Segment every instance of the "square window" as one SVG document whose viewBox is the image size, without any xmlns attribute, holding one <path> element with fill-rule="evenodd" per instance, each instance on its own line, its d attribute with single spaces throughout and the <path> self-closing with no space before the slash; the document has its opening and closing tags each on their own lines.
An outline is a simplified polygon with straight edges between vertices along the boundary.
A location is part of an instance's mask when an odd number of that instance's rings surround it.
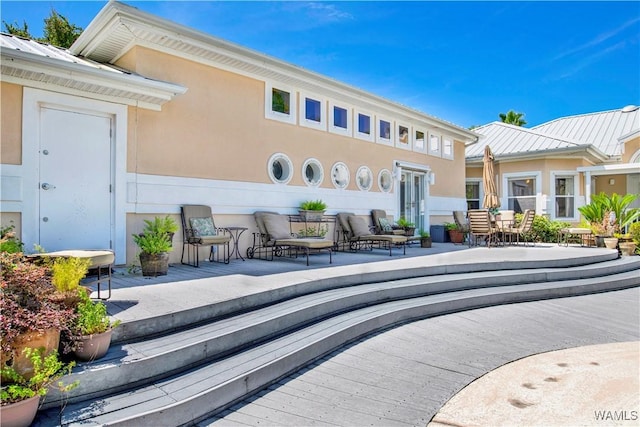
<svg viewBox="0 0 640 427">
<path fill-rule="evenodd" d="M 398 130 L 398 134 L 399 142 L 402 144 L 408 144 L 409 140 L 409 130 L 407 127 L 399 125 Z"/>
<path fill-rule="evenodd" d="M 397 138 L 396 135 L 397 131 L 396 127 L 395 122 L 387 118 L 380 117 L 376 117 L 376 128 L 375 128 L 377 132 L 376 137 L 376 142 L 381 144 L 388 145 L 392 146 Z"/>
<path fill-rule="evenodd" d="M 310 98 L 305 98 L 305 119 L 313 121 L 320 123 L 321 121 L 321 102 Z"/>
<path fill-rule="evenodd" d="M 280 89 L 272 88 L 272 111 L 284 114 L 290 114 L 290 93 Z"/>
<path fill-rule="evenodd" d="M 348 127 L 347 110 L 343 108 L 339 107 L 334 107 L 333 110 L 334 115 L 333 120 L 333 125 L 340 128 L 347 129 Z"/>
<path fill-rule="evenodd" d="M 453 142 L 452 138 L 444 137 L 442 141 L 442 155 L 444 158 L 453 159 L 454 155 L 453 150 Z"/>
<path fill-rule="evenodd" d="M 438 135 L 430 134 L 429 136 L 428 149 L 428 153 L 431 155 L 441 157 L 440 136 Z"/>
<path fill-rule="evenodd" d="M 391 136 L 391 126 L 390 122 L 384 120 L 380 120 L 379 123 L 379 134 L 381 139 L 383 139 L 390 140 Z"/>
</svg>

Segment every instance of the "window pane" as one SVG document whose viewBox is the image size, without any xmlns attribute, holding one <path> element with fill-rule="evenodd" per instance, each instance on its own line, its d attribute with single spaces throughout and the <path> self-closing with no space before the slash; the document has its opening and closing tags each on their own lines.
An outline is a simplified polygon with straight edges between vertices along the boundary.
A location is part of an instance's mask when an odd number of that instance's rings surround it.
<svg viewBox="0 0 640 427">
<path fill-rule="evenodd" d="M 403 126 L 399 126 L 398 129 L 398 134 L 400 143 L 407 144 L 408 144 L 409 139 L 408 137 L 408 133 L 409 129 L 407 127 Z"/>
<path fill-rule="evenodd" d="M 420 131 L 416 131 L 415 134 L 415 147 L 419 149 L 423 149 L 424 147 L 424 133 Z"/>
<path fill-rule="evenodd" d="M 509 196 L 534 196 L 534 186 L 535 180 L 530 178 L 526 179 L 519 179 L 509 180 Z"/>
<path fill-rule="evenodd" d="M 322 121 L 321 120 L 321 105 L 320 101 L 314 100 L 315 99 L 306 98 L 305 103 L 305 115 L 306 119 L 318 122 Z"/>
<path fill-rule="evenodd" d="M 433 135 L 431 135 L 430 140 L 430 151 L 434 152 L 438 152 L 440 149 L 440 140 L 439 136 Z"/>
<path fill-rule="evenodd" d="M 443 138 L 443 154 L 447 156 L 452 156 L 453 154 L 453 141 L 450 139 L 445 138 L 444 140 Z"/>
<path fill-rule="evenodd" d="M 361 114 L 358 114 L 358 132 L 369 135 L 371 133 L 370 122 L 371 120 L 369 116 Z"/>
<path fill-rule="evenodd" d="M 390 139 L 391 132 L 391 127 L 389 122 L 382 120 L 380 120 L 380 138 L 386 139 Z"/>
<path fill-rule="evenodd" d="M 341 127 L 339 128 L 347 129 L 347 110 L 339 107 L 334 107 L 334 119 L 333 123 L 335 127 Z"/>
<path fill-rule="evenodd" d="M 574 191 L 573 177 L 566 177 L 562 178 L 556 178 L 556 195 L 573 195 Z"/>
<path fill-rule="evenodd" d="M 479 182 L 472 182 L 466 184 L 466 198 L 469 199 L 478 199 L 479 201 Z"/>
<path fill-rule="evenodd" d="M 272 91 L 272 111 L 281 113 L 285 114 L 289 114 L 290 108 L 290 94 L 285 91 L 273 88 Z"/>
</svg>

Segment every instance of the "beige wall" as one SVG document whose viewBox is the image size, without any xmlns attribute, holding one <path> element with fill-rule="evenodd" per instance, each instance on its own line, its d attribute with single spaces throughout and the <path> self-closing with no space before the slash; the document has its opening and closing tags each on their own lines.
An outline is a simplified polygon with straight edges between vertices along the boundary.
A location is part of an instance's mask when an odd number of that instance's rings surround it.
<svg viewBox="0 0 640 427">
<path fill-rule="evenodd" d="M 22 228 L 21 221 L 21 214 L 17 212 L 0 212 L 0 227 L 5 228 L 5 227 L 14 226 L 14 230 L 17 236 L 20 236 Z"/>
<path fill-rule="evenodd" d="M 618 174 L 616 175 L 599 175 L 595 177 L 596 184 L 595 187 L 595 193 L 597 194 L 603 192 L 610 195 L 614 193 L 623 195 L 627 193 L 627 179 L 626 175 L 622 174 Z M 613 180 L 613 184 L 610 183 L 610 180 Z"/>
<path fill-rule="evenodd" d="M 0 82 L 0 89 L 0 163 L 18 165 L 22 163 L 22 152 L 21 145 L 22 137 L 22 86 L 4 82 Z"/>
<path fill-rule="evenodd" d="M 392 159 L 429 165 L 440 179 L 432 189 L 432 195 L 462 197 L 464 193 L 464 175 L 451 173 L 452 169 L 462 170 L 464 162 L 464 145 L 455 143 L 455 161 L 447 160 L 317 130 L 266 119 L 264 111 L 265 86 L 263 82 L 137 46 L 117 63 L 149 77 L 181 84 L 188 88 L 187 93 L 164 105 L 161 112 L 131 108 L 129 122 L 128 171 L 147 174 L 265 183 L 270 183 L 267 168 L 268 159 L 276 152 L 284 152 L 293 162 L 295 173 L 290 185 L 305 186 L 299 171 L 306 158 L 313 157 L 318 159 L 326 170 L 322 187 L 333 188 L 329 175 L 330 169 L 335 162 L 344 162 L 349 168 L 352 176 L 360 166 L 367 165 L 376 177 L 381 168 L 393 169 Z M 357 190 L 355 180 L 351 179 L 348 189 Z M 375 184 L 371 191 L 379 191 Z"/>
<path fill-rule="evenodd" d="M 635 138 L 627 141 L 624 145 L 624 152 L 622 156 L 622 163 L 630 163 L 632 157 L 640 151 L 640 136 Z"/>
</svg>

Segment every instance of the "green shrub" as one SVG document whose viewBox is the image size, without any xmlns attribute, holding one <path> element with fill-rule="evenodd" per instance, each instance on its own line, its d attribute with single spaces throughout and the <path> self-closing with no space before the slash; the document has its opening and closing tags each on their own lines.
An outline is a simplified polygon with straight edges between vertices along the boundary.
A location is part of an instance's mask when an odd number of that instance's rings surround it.
<svg viewBox="0 0 640 427">
<path fill-rule="evenodd" d="M 556 220 L 552 221 L 545 216 L 541 215 L 535 215 L 531 231 L 526 235 L 527 239 L 535 242 L 554 243 L 557 241 L 557 235 L 559 230 L 563 228 L 570 227 L 570 223 Z M 515 214 L 516 223 L 520 223 L 522 220 L 523 214 Z"/>
<path fill-rule="evenodd" d="M 52 266 L 52 282 L 58 292 L 67 292 L 76 290 L 78 288 L 80 280 L 85 277 L 85 276 L 92 261 L 88 258 L 68 257 L 56 257 Z"/>
<path fill-rule="evenodd" d="M 640 246 L 640 220 L 639 222 L 635 222 L 630 225 L 629 227 L 629 231 L 628 231 L 631 238 L 636 244 Z"/>
<path fill-rule="evenodd" d="M 314 211 L 322 211 L 326 210 L 327 206 L 326 203 L 319 199 L 317 200 L 308 200 L 303 202 L 299 205 L 299 209 L 303 210 Z"/>
<path fill-rule="evenodd" d="M 0 252 L 18 253 L 23 251 L 23 243 L 17 238 L 14 230 L 15 226 L 11 225 L 12 226 L 4 227 L 0 228 Z"/>
</svg>

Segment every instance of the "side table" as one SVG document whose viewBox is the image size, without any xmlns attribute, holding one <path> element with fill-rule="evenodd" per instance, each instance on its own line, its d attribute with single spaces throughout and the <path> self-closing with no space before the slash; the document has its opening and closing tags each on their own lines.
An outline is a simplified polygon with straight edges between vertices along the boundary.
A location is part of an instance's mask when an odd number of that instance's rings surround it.
<svg viewBox="0 0 640 427">
<path fill-rule="evenodd" d="M 234 253 L 236 259 L 240 259 L 245 260 L 240 253 L 239 248 L 239 239 L 242 233 L 248 229 L 247 227 L 232 226 L 230 227 L 224 227 L 225 230 L 229 232 L 233 242 L 233 247 L 230 252 L 229 257 L 231 257 Z"/>
</svg>

